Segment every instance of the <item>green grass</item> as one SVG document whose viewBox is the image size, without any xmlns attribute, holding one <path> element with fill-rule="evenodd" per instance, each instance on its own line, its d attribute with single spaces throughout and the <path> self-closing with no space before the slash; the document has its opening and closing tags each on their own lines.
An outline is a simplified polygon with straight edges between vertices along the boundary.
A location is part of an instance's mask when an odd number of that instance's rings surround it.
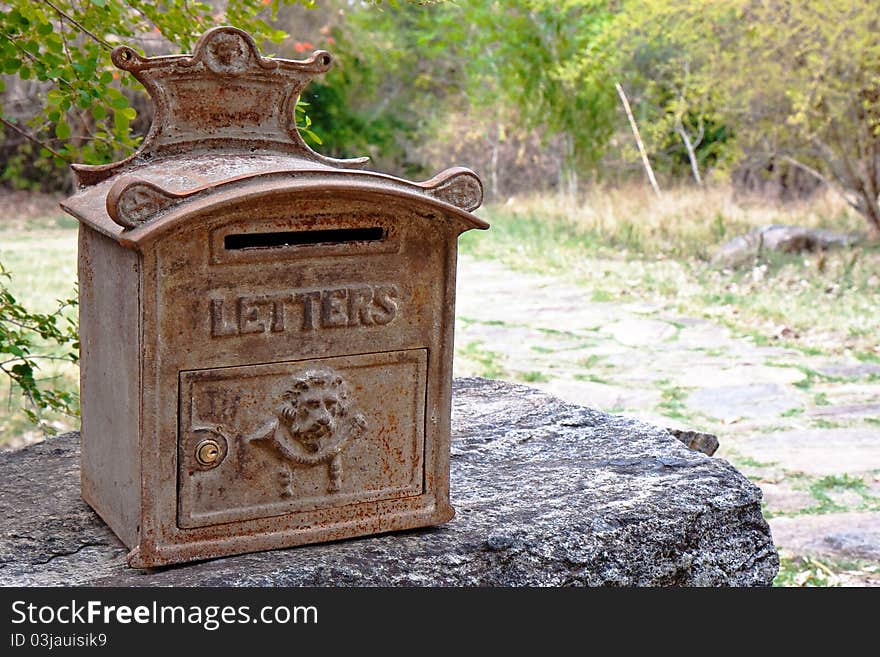
<svg viewBox="0 0 880 657">
<path fill-rule="evenodd" d="M 575 380 L 587 382 L 591 382 L 608 385 L 613 384 L 609 379 L 593 374 L 576 373 L 572 376 Z"/>
<path fill-rule="evenodd" d="M 817 477 L 807 475 L 803 473 L 787 472 L 786 479 L 795 489 L 808 492 L 815 502 L 810 506 L 789 512 L 775 512 L 775 516 L 787 516 L 818 515 L 851 511 L 873 511 L 880 510 L 880 499 L 870 493 L 870 489 L 861 477 L 846 474 Z M 860 500 L 855 506 L 842 504 L 833 498 L 835 494 L 840 494 L 846 492 L 855 493 Z"/>
<path fill-rule="evenodd" d="M 691 419 L 691 415 L 688 411 L 684 401 L 687 396 L 687 391 L 683 388 L 670 385 L 667 379 L 655 382 L 661 391 L 662 400 L 657 406 L 658 411 L 665 416 L 675 419 Z"/>
<path fill-rule="evenodd" d="M 773 583 L 773 587 L 819 587 L 840 586 L 837 573 L 842 569 L 827 561 L 811 557 L 795 556 L 786 556 L 780 555 L 780 569 Z"/>
<path fill-rule="evenodd" d="M 771 433 L 778 432 L 787 431 L 791 429 L 791 427 L 786 425 L 781 425 L 774 424 L 770 425 L 764 425 L 760 427 L 760 431 L 764 433 Z"/>
<path fill-rule="evenodd" d="M 71 229 L 37 230 L 29 233 L 15 233 L 0 231 L 0 260 L 12 275 L 9 285 L 10 291 L 32 311 L 49 312 L 57 306 L 57 300 L 75 296 L 77 232 Z"/>
<path fill-rule="evenodd" d="M 880 353 L 873 351 L 853 351 L 853 356 L 860 361 L 865 362 L 880 364 Z"/>
<path fill-rule="evenodd" d="M 849 586 L 853 580 L 859 581 L 870 575 L 874 580 L 880 568 L 876 562 L 857 559 L 839 559 L 806 555 L 805 556 L 788 554 L 783 551 L 780 555 L 780 570 L 773 583 L 773 587 L 826 587 Z"/>
<path fill-rule="evenodd" d="M 600 365 L 603 357 L 593 354 L 589 355 L 589 356 L 579 359 L 576 364 L 580 367 L 584 368 L 589 369 L 595 368 Z"/>
<path fill-rule="evenodd" d="M 478 319 L 459 315 L 455 318 L 465 325 L 469 325 L 480 324 L 488 326 L 516 327 L 520 327 L 524 325 L 503 321 L 505 320 L 493 319 L 488 320 L 484 319 Z"/>
<path fill-rule="evenodd" d="M 823 429 L 831 429 L 844 427 L 845 425 L 839 422 L 828 420 L 821 418 L 817 418 L 812 421 L 812 426 L 816 428 Z"/>
<path fill-rule="evenodd" d="M 529 371 L 529 372 L 518 373 L 518 378 L 526 382 L 547 382 L 551 380 L 550 377 L 543 373 L 538 371 Z"/>
<path fill-rule="evenodd" d="M 457 354 L 475 365 L 475 374 L 486 378 L 495 379 L 505 378 L 508 374 L 502 365 L 503 357 L 500 353 L 491 350 L 484 347 L 483 343 L 479 341 L 473 341 L 456 350 Z"/>
<path fill-rule="evenodd" d="M 861 476 L 839 475 L 826 476 L 813 481 L 809 486 L 809 493 L 819 502 L 818 506 L 826 512 L 848 510 L 847 508 L 835 502 L 830 495 L 835 492 L 851 491 L 857 494 L 862 500 L 859 510 L 869 509 L 874 510 L 880 500 L 869 494 L 867 486 Z"/>
<path fill-rule="evenodd" d="M 770 468 L 778 466 L 780 464 L 775 461 L 767 462 L 759 461 L 751 457 L 738 455 L 740 454 L 730 454 L 730 460 L 738 469 L 747 468 Z"/>
</svg>

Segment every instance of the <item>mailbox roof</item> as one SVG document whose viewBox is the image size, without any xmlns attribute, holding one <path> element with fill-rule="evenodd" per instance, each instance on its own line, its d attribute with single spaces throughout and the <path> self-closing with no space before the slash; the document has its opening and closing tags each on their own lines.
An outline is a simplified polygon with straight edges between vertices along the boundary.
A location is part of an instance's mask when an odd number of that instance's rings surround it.
<svg viewBox="0 0 880 657">
<path fill-rule="evenodd" d="M 234 202 L 280 193 L 315 196 L 335 193 L 387 202 L 389 196 L 437 210 L 437 216 L 459 223 L 463 229 L 488 228 L 488 224 L 470 212 L 482 203 L 483 187 L 477 175 L 465 168 L 451 168 L 422 183 L 362 169 L 368 158 L 338 160 L 315 153 L 304 143 L 296 127 L 293 107 L 310 78 L 329 69 L 331 54 L 318 50 L 307 60 L 296 61 L 261 57 L 251 36 L 236 28 L 222 27 L 207 31 L 196 44 L 193 54 L 147 58 L 126 47 L 115 48 L 111 57 L 117 66 L 132 73 L 147 89 L 155 105 L 154 122 L 140 149 L 126 160 L 102 166 L 74 165 L 80 189 L 61 206 L 85 224 L 131 248 L 139 248 L 194 213 Z"/>
</svg>

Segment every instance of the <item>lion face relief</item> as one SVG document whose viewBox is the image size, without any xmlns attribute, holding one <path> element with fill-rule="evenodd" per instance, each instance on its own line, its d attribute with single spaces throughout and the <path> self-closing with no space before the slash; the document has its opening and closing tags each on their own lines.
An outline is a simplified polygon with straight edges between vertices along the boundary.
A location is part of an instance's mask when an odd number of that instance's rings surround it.
<svg viewBox="0 0 880 657">
<path fill-rule="evenodd" d="M 326 369 L 318 369 L 305 372 L 294 379 L 291 388 L 284 392 L 279 413 L 280 420 L 288 430 L 291 437 L 301 444 L 307 453 L 315 454 L 327 448 L 334 440 L 342 420 L 348 410 L 348 387 L 340 376 Z"/>
<path fill-rule="evenodd" d="M 365 415 L 351 408 L 348 385 L 340 374 L 328 368 L 317 368 L 302 372 L 291 379 L 290 387 L 283 392 L 281 404 L 277 409 L 273 418 L 244 439 L 246 443 L 272 448 L 283 460 L 279 476 L 282 498 L 293 495 L 292 483 L 295 477 L 291 468 L 308 467 L 326 464 L 329 477 L 329 493 L 341 490 L 343 472 L 342 453 L 350 443 L 363 437 L 369 428 Z"/>
</svg>

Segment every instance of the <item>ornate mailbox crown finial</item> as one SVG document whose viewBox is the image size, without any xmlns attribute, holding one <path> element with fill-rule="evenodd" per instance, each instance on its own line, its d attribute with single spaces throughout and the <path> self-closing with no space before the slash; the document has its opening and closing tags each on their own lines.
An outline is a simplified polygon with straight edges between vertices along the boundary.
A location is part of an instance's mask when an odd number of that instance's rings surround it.
<svg viewBox="0 0 880 657">
<path fill-rule="evenodd" d="M 82 185 L 94 184 L 119 172 L 129 164 L 161 155 L 220 148 L 255 152 L 262 151 L 288 153 L 330 166 L 358 168 L 367 162 L 368 158 L 340 160 L 319 155 L 306 145 L 296 127 L 295 105 L 304 88 L 312 78 L 329 70 L 332 62 L 332 54 L 318 49 L 307 60 L 291 60 L 262 57 L 250 34 L 234 27 L 224 26 L 211 29 L 200 37 L 191 55 L 142 57 L 130 47 L 120 46 L 112 50 L 111 59 L 117 67 L 130 73 L 144 85 L 154 104 L 155 112 L 153 123 L 139 150 L 127 160 L 100 166 L 73 165 Z"/>
</svg>

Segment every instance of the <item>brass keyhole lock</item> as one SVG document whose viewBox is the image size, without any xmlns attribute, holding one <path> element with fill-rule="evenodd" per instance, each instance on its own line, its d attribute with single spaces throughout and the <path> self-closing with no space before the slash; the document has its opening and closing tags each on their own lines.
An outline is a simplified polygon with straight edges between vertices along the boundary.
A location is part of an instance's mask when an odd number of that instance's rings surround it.
<svg viewBox="0 0 880 657">
<path fill-rule="evenodd" d="M 198 443 L 195 454 L 196 459 L 199 464 L 205 467 L 215 467 L 222 459 L 223 451 L 220 444 L 215 439 L 205 439 Z"/>
</svg>

